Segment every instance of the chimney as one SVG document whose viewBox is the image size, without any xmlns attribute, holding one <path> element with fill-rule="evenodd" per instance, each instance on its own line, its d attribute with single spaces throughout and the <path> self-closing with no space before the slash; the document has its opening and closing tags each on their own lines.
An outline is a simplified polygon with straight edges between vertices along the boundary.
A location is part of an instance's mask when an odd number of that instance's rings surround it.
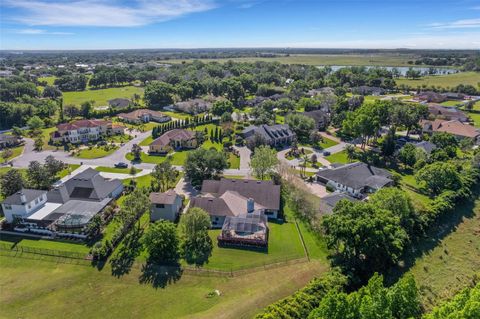
<svg viewBox="0 0 480 319">
<path fill-rule="evenodd" d="M 22 204 L 26 204 L 27 202 L 26 196 L 22 193 L 24 192 L 19 192 L 20 196 L 20 199 Z"/>
<path fill-rule="evenodd" d="M 253 198 L 248 198 L 247 203 L 247 213 L 252 213 L 254 210 L 254 202 Z"/>
</svg>

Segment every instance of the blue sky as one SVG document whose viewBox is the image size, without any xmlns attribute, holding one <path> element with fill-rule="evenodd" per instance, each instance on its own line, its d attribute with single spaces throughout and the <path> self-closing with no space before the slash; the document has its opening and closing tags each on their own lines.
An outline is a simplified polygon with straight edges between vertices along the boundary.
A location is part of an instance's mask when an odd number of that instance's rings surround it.
<svg viewBox="0 0 480 319">
<path fill-rule="evenodd" d="M 461 48 L 480 49 L 480 0 L 262 0 L 107 0 L 79 0 L 75 1 L 53 0 L 1 0 L 0 5 L 0 49 L 120 49 L 143 48 L 198 48 L 221 47 L 301 47 L 324 48 Z"/>
</svg>

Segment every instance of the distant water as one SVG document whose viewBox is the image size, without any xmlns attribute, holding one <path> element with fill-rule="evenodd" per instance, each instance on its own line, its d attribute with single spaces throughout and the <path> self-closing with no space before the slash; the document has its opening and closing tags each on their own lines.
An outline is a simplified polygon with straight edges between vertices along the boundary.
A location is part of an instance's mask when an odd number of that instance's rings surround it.
<svg viewBox="0 0 480 319">
<path fill-rule="evenodd" d="M 424 75 L 440 75 L 451 74 L 460 72 L 460 70 L 452 68 L 427 67 L 417 67 L 413 66 L 411 67 L 413 70 L 420 71 Z M 405 76 L 410 67 L 404 67 L 382 66 L 383 67 L 375 66 L 363 66 L 368 69 L 373 68 L 383 68 L 392 71 L 393 69 L 397 69 L 401 76 Z M 331 66 L 319 65 L 320 68 L 326 67 L 330 67 L 332 70 L 334 72 L 340 69 L 345 68 L 351 67 L 353 66 L 330 65 Z"/>
</svg>

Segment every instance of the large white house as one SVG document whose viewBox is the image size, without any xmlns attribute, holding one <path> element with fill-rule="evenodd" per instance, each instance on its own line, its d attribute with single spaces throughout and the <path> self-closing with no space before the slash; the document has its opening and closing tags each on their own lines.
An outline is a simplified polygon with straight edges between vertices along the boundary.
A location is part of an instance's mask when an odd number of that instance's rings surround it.
<svg viewBox="0 0 480 319">
<path fill-rule="evenodd" d="M 79 120 L 69 123 L 65 123 L 57 125 L 57 131 L 51 133 L 51 138 L 53 142 L 58 142 L 81 143 L 98 140 L 103 137 L 118 134 L 123 134 L 125 127 L 120 125 L 114 124 L 110 121 L 98 120 Z"/>
<path fill-rule="evenodd" d="M 28 189 L 23 189 L 18 192 L 8 197 L 2 204 L 2 208 L 7 222 L 11 223 L 17 218 L 25 218 L 32 215 L 39 210 L 44 207 L 47 201 L 47 192 L 42 190 Z"/>
</svg>

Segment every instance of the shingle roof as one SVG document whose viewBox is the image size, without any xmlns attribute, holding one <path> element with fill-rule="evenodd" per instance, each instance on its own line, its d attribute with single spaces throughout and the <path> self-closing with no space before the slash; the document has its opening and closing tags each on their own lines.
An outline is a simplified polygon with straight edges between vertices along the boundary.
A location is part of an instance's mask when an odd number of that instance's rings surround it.
<svg viewBox="0 0 480 319">
<path fill-rule="evenodd" d="M 177 197 L 180 196 L 173 190 L 171 189 L 164 193 L 154 192 L 150 193 L 149 198 L 150 198 L 150 202 L 154 204 L 166 204 L 170 205 L 174 203 Z"/>
<path fill-rule="evenodd" d="M 130 103 L 131 103 L 129 99 L 123 98 L 113 98 L 115 99 L 108 100 L 109 105 L 115 107 L 128 107 Z"/>
<path fill-rule="evenodd" d="M 333 210 L 337 203 L 343 199 L 350 200 L 348 201 L 354 202 L 358 200 L 354 198 L 345 193 L 339 193 L 335 192 L 337 193 L 332 193 L 320 199 L 320 212 L 323 213 L 329 214 L 333 212 Z"/>
<path fill-rule="evenodd" d="M 447 121 L 448 120 L 435 119 L 434 121 L 422 120 L 421 124 L 425 129 L 425 126 L 430 127 L 433 132 L 446 132 L 458 136 L 468 137 L 471 138 L 475 138 L 480 135 L 480 131 L 473 126 L 468 124 L 465 124 L 457 120 L 453 120 Z"/>
<path fill-rule="evenodd" d="M 274 210 L 279 210 L 280 206 L 280 186 L 275 184 L 271 181 L 247 180 L 228 179 L 224 178 L 220 180 L 204 180 L 202 184 L 201 193 L 210 193 L 221 197 L 226 191 L 233 191 L 246 198 L 252 198 L 257 204 L 261 205 L 267 209 Z"/>
<path fill-rule="evenodd" d="M 22 205 L 21 196 L 24 195 L 26 199 L 26 203 L 28 203 L 43 195 L 47 193 L 47 192 L 43 190 L 27 189 L 23 189 L 18 192 L 6 198 L 3 202 L 3 204 L 18 205 Z"/>
<path fill-rule="evenodd" d="M 242 131 L 242 134 L 245 139 L 253 138 L 257 134 L 262 136 L 267 142 L 280 138 L 284 138 L 291 137 L 295 135 L 287 124 L 278 124 L 274 125 L 270 125 L 250 126 L 246 128 Z"/>
<path fill-rule="evenodd" d="M 138 109 L 128 113 L 122 113 L 118 114 L 118 117 L 123 118 L 131 119 L 134 120 L 139 119 L 146 114 L 148 114 L 151 116 L 158 117 L 162 117 L 166 116 L 165 114 L 157 111 L 146 109 Z"/>
<path fill-rule="evenodd" d="M 164 146 L 169 145 L 169 144 L 172 140 L 176 140 L 178 141 L 183 140 L 187 141 L 192 139 L 195 137 L 195 133 L 193 131 L 182 129 L 174 129 L 165 133 L 153 141 L 150 145 L 155 145 Z"/>
<path fill-rule="evenodd" d="M 57 125 L 57 127 L 58 131 L 75 130 L 83 128 L 89 128 L 94 127 L 103 126 L 111 124 L 111 121 L 99 120 L 77 120 L 70 123 L 65 123 Z"/>
<path fill-rule="evenodd" d="M 378 188 L 383 186 L 391 182 L 391 174 L 386 170 L 365 164 L 365 163 L 360 162 L 348 164 L 335 168 L 320 170 L 316 175 L 327 180 L 333 181 L 354 189 L 359 189 L 368 186 Z"/>
</svg>

